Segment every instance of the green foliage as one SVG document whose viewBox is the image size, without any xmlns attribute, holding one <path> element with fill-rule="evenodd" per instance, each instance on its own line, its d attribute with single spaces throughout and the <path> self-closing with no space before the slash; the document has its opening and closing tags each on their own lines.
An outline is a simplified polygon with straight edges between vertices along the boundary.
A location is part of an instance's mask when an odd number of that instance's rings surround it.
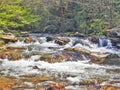
<svg viewBox="0 0 120 90">
<path fill-rule="evenodd" d="M 50 33 L 48 32 L 55 33 L 57 29 L 57 27 L 55 25 L 49 25 L 44 28 L 44 32 Z"/>
<path fill-rule="evenodd" d="M 120 0 L 1 0 L 0 5 L 0 29 L 4 29 L 2 30 L 9 29 L 15 29 L 20 28 L 24 30 L 30 30 L 33 32 L 49 32 L 53 33 L 68 32 L 79 32 L 87 34 L 97 34 L 99 35 L 104 33 L 106 31 L 104 30 L 110 29 L 116 27 L 120 27 L 120 19 L 119 21 L 120 15 Z"/>
<path fill-rule="evenodd" d="M 0 29 L 4 30 L 18 28 L 23 26 L 27 24 L 29 24 L 38 20 L 38 17 L 34 15 L 25 8 L 24 7 L 19 5 L 22 0 L 10 0 L 7 2 L 6 0 L 2 0 L 0 3 Z"/>
</svg>

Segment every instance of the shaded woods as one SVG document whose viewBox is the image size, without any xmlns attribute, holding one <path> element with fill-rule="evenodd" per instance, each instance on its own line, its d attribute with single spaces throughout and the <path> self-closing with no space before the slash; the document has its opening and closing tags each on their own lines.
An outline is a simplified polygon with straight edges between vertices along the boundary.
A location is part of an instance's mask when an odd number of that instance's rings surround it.
<svg viewBox="0 0 120 90">
<path fill-rule="evenodd" d="M 73 0 L 8 0 L 0 0 L 0 30 L 25 30 L 29 30 L 33 32 L 45 32 L 50 33 L 69 32 L 80 32 L 88 34 L 104 34 L 105 31 L 112 28 L 117 27 L 119 27 L 120 23 L 119 19 L 120 17 L 120 1 L 118 0 Z"/>
</svg>

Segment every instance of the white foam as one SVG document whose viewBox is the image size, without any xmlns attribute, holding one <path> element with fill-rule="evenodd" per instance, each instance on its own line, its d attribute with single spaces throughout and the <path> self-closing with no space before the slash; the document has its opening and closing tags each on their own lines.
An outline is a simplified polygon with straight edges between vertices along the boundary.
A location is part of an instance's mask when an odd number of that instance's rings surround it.
<svg viewBox="0 0 120 90">
<path fill-rule="evenodd" d="M 106 69 L 110 68 L 114 68 L 112 67 L 108 67 L 92 64 L 87 64 L 84 60 L 84 62 L 79 61 L 77 62 L 69 62 L 53 63 L 49 63 L 42 61 L 34 61 L 40 57 L 36 56 L 33 56 L 35 57 L 32 57 L 28 60 L 24 60 L 22 59 L 18 61 L 13 61 L 3 60 L 1 58 L 2 63 L 0 67 L 0 69 L 4 74 L 14 76 L 18 76 L 30 74 L 40 74 L 49 76 L 58 75 L 62 75 L 60 76 L 61 78 L 63 74 L 64 75 L 74 76 L 78 77 L 74 80 L 89 78 L 95 76 L 93 75 L 104 76 L 111 77 L 112 74 L 107 73 L 106 70 Z M 36 69 L 32 68 L 35 66 L 39 67 Z M 59 76 L 54 76 L 57 77 Z"/>
</svg>

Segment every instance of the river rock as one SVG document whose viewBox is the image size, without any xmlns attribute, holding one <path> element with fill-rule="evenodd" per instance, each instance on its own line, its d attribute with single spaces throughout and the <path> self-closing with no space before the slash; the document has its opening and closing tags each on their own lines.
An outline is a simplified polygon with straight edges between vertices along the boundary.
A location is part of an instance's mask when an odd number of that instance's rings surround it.
<svg viewBox="0 0 120 90">
<path fill-rule="evenodd" d="M 62 51 L 58 53 L 50 54 L 51 53 L 46 54 L 48 53 L 41 55 L 40 60 L 45 61 L 51 63 L 59 62 L 66 61 L 77 61 L 81 60 L 81 61 L 86 59 L 84 55 L 80 53 L 76 52 L 69 51 L 65 50 Z"/>
<path fill-rule="evenodd" d="M 59 62 L 68 60 L 69 57 L 61 54 L 43 54 L 42 56 L 41 54 L 40 60 L 45 61 L 51 63 Z"/>
<path fill-rule="evenodd" d="M 62 83 L 60 83 L 49 81 L 45 82 L 44 81 L 43 85 L 45 88 L 45 90 L 65 90 L 65 85 Z"/>
<path fill-rule="evenodd" d="M 2 40 L 6 43 L 13 42 L 13 43 L 17 41 L 18 40 L 17 37 L 16 37 L 13 35 L 3 35 L 0 37 L 1 39 Z"/>
<path fill-rule="evenodd" d="M 102 53 L 92 52 L 86 49 L 80 48 L 66 48 L 65 50 L 79 53 L 82 55 L 84 55 L 86 58 L 91 60 L 90 63 L 94 63 L 99 64 L 103 63 L 106 58 L 111 54 L 107 53 Z"/>
<path fill-rule="evenodd" d="M 27 49 L 24 47 L 18 47 L 6 46 L 6 49 L 9 50 L 14 50 L 17 51 L 15 50 L 19 51 L 23 51 Z"/>
<path fill-rule="evenodd" d="M 0 77 L 0 90 L 12 90 L 12 88 L 16 86 L 18 83 L 15 79 L 11 79 L 3 77 Z"/>
<path fill-rule="evenodd" d="M 24 40 L 24 42 L 28 44 L 32 42 L 35 42 L 36 40 L 36 39 L 28 37 L 27 36 Z"/>
<path fill-rule="evenodd" d="M 4 59 L 7 58 L 10 60 L 17 60 L 21 59 L 21 55 L 23 51 L 15 50 L 11 50 L 5 49 L 7 50 L 0 50 L 0 58 Z"/>
<path fill-rule="evenodd" d="M 56 38 L 55 41 L 55 43 L 61 45 L 65 45 L 71 41 L 67 38 Z"/>
<path fill-rule="evenodd" d="M 53 36 L 48 36 L 47 38 L 46 36 L 46 41 L 48 42 L 51 41 L 52 41 L 56 38 Z"/>
<path fill-rule="evenodd" d="M 101 89 L 99 90 L 120 90 L 120 81 L 109 81 L 107 82 L 103 82 L 101 85 Z"/>
<path fill-rule="evenodd" d="M 108 32 L 105 33 L 107 37 L 109 37 L 120 38 L 120 28 L 115 28 L 111 29 L 106 31 Z"/>
<path fill-rule="evenodd" d="M 29 32 L 25 32 L 27 31 L 23 32 L 20 32 L 19 38 L 20 37 L 29 37 Z"/>
<path fill-rule="evenodd" d="M 0 40 L 0 47 L 4 46 L 5 44 L 6 43 L 2 40 Z"/>
<path fill-rule="evenodd" d="M 89 39 L 88 40 L 96 44 L 98 44 L 100 36 L 92 36 L 87 38 Z"/>
<path fill-rule="evenodd" d="M 67 38 L 61 37 L 48 36 L 47 38 L 46 36 L 46 40 L 47 42 L 52 41 L 54 40 L 56 44 L 63 45 L 65 45 L 71 41 Z"/>
</svg>

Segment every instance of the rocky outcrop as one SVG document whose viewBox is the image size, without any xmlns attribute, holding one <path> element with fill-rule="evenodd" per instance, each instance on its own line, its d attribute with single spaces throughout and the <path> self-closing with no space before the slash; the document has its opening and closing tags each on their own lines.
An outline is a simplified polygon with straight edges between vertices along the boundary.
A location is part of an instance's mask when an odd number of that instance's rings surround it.
<svg viewBox="0 0 120 90">
<path fill-rule="evenodd" d="M 47 53 L 49 54 L 45 53 L 47 54 L 42 54 L 40 58 L 40 60 L 45 61 L 51 63 L 59 62 L 66 61 L 77 61 L 82 60 L 80 61 L 85 60 L 84 55 L 81 54 L 77 52 L 73 52 L 65 50 L 62 51 L 58 53 L 52 53 L 54 54 Z"/>
<path fill-rule="evenodd" d="M 103 63 L 106 58 L 111 54 L 107 53 L 102 53 L 92 52 L 86 49 L 80 48 L 66 48 L 65 50 L 79 53 L 82 55 L 86 56 L 85 57 L 90 59 L 91 61 L 89 62 L 99 64 Z"/>
</svg>

